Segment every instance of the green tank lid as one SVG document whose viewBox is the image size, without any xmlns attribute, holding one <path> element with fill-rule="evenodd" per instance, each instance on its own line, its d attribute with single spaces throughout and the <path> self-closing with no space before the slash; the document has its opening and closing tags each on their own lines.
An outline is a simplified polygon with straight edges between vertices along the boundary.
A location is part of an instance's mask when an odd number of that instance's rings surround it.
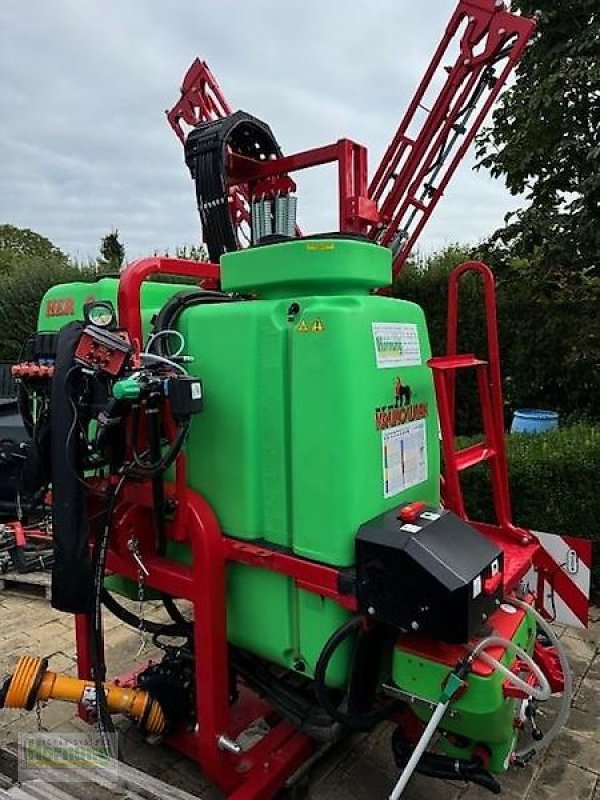
<svg viewBox="0 0 600 800">
<path fill-rule="evenodd" d="M 392 277 L 391 273 L 392 259 L 391 250 L 369 242 L 355 239 L 330 237 L 304 238 L 250 248 L 223 255 L 221 259 L 221 283 L 224 290 L 253 293 L 263 298 L 282 298 L 303 295 L 334 295 L 366 294 L 372 289 L 390 285 Z"/>
</svg>

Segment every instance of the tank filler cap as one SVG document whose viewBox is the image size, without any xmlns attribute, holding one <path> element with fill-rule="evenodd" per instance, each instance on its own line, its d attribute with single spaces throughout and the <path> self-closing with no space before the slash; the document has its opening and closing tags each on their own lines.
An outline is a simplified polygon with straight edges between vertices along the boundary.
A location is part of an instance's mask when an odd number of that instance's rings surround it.
<svg viewBox="0 0 600 800">
<path fill-rule="evenodd" d="M 224 290 L 255 294 L 262 298 L 284 298 L 297 296 L 366 294 L 373 289 L 389 285 L 391 281 L 391 251 L 387 248 L 359 239 L 332 234 L 324 237 L 309 237 L 274 243 L 227 253 L 221 257 L 221 283 Z"/>
</svg>

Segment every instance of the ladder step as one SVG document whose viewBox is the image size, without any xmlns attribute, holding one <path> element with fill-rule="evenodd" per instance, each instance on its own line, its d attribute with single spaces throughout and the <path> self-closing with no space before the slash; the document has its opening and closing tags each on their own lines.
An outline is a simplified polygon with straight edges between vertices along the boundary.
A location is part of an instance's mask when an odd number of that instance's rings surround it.
<svg viewBox="0 0 600 800">
<path fill-rule="evenodd" d="M 455 466 L 458 471 L 462 471 L 489 460 L 496 456 L 496 450 L 484 442 L 479 442 L 454 453 L 455 461 Z"/>
<path fill-rule="evenodd" d="M 487 365 L 487 361 L 476 358 L 473 354 L 463 354 L 459 355 L 449 355 L 430 358 L 427 365 L 433 369 L 442 371 L 455 370 L 461 368 L 465 368 L 483 366 Z"/>
</svg>

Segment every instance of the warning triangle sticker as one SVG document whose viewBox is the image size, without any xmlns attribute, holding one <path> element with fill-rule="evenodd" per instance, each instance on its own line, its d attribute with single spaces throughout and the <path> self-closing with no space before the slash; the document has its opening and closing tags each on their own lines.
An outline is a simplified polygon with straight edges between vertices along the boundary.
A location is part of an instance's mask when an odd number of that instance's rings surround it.
<svg viewBox="0 0 600 800">
<path fill-rule="evenodd" d="M 300 332 L 307 332 L 310 330 L 308 325 L 307 325 L 306 321 L 302 320 L 297 327 L 297 331 Z"/>
</svg>

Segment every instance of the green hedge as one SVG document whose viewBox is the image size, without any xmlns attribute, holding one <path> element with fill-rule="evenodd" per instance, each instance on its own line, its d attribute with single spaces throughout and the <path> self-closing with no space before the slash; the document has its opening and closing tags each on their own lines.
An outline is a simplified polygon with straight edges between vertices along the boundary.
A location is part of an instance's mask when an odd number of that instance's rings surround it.
<svg viewBox="0 0 600 800">
<path fill-rule="evenodd" d="M 564 429 L 537 435 L 513 434 L 507 437 L 513 516 L 517 524 L 531 529 L 566 535 L 581 536 L 592 540 L 596 557 L 600 543 L 599 483 L 600 471 L 600 426 L 575 425 Z M 486 468 L 478 467 L 464 473 L 462 480 L 469 515 L 474 519 L 487 521 L 494 519 Z M 594 556 L 593 583 L 595 592 L 600 590 L 600 567 Z M 458 445 L 462 447 L 476 439 L 461 439 Z"/>
<path fill-rule="evenodd" d="M 507 426 L 516 408 L 544 408 L 558 411 L 564 423 L 600 421 L 600 279 L 582 273 L 563 277 L 514 266 L 509 269 L 496 271 L 498 314 L 505 406 L 505 421 Z M 418 303 L 425 311 L 434 355 L 442 354 L 445 350 L 448 275 L 454 266 L 471 256 L 466 249 L 454 246 L 420 263 L 405 266 L 394 287 L 396 296 Z M 459 330 L 459 349 L 486 358 L 485 323 L 480 285 L 472 276 L 465 276 L 461 286 Z M 471 371 L 463 370 L 458 378 L 458 434 L 471 435 L 481 429 L 476 389 Z"/>
</svg>

